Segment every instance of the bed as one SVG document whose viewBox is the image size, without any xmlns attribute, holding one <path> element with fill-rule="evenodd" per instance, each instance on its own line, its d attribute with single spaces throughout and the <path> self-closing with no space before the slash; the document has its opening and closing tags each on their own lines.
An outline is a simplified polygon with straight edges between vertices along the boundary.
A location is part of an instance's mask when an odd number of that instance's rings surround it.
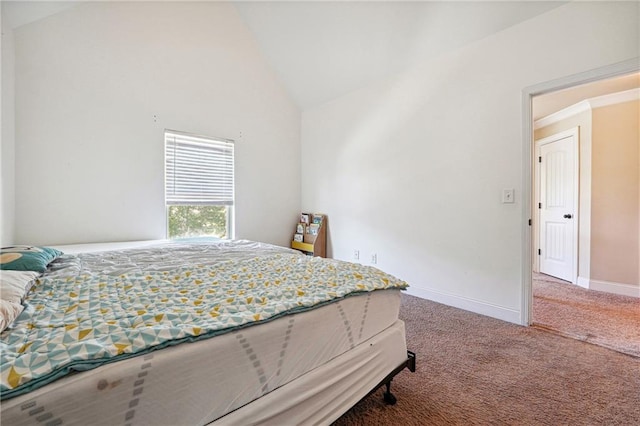
<svg viewBox="0 0 640 426">
<path fill-rule="evenodd" d="M 5 424 L 180 425 L 329 424 L 373 390 L 386 384 L 385 400 L 395 402 L 389 388 L 393 376 L 405 368 L 415 369 L 415 358 L 406 348 L 404 325 L 398 318 L 401 291 L 407 284 L 374 268 L 335 260 L 308 257 L 290 249 L 256 242 L 222 240 L 211 242 L 148 242 L 131 245 L 92 245 L 59 247 L 65 254 L 56 256 L 25 298 L 21 315 L 0 335 L 1 421 Z"/>
</svg>

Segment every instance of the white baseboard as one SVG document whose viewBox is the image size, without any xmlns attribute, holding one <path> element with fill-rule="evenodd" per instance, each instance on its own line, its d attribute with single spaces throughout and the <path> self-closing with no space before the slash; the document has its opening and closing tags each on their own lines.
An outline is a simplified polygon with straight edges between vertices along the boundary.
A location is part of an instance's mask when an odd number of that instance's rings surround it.
<svg viewBox="0 0 640 426">
<path fill-rule="evenodd" d="M 640 298 L 640 286 L 636 286 L 628 284 L 596 280 L 592 280 L 582 277 L 578 277 L 578 285 L 587 289 L 606 292 L 619 295 L 635 297 Z"/>
<path fill-rule="evenodd" d="M 590 286 L 589 288 L 593 290 L 602 291 L 615 294 L 640 298 L 640 287 L 627 284 L 611 282 L 595 280 L 590 280 Z"/>
<path fill-rule="evenodd" d="M 441 292 L 422 288 L 418 288 L 411 286 L 407 289 L 407 293 L 411 295 L 461 309 L 484 315 L 505 321 L 521 325 L 521 311 L 489 304 L 485 302 L 467 298 L 456 295 Z"/>
</svg>

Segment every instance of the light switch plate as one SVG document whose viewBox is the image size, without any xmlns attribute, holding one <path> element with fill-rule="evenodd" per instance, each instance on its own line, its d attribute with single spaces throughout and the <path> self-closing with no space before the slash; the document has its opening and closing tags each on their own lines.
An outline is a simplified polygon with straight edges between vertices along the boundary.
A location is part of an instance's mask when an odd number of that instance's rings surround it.
<svg viewBox="0 0 640 426">
<path fill-rule="evenodd" d="M 515 201 L 515 190 L 513 189 L 503 189 L 502 196 L 502 203 L 505 204 L 510 203 L 514 203 Z"/>
</svg>

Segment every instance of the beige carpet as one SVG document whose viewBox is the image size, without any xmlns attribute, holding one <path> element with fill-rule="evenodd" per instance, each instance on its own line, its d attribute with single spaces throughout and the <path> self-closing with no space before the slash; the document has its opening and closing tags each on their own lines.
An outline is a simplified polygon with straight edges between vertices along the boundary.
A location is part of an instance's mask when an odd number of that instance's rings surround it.
<svg viewBox="0 0 640 426">
<path fill-rule="evenodd" d="M 401 316 L 406 325 L 408 348 L 417 353 L 417 369 L 415 373 L 404 370 L 393 380 L 392 391 L 399 401 L 393 406 L 384 405 L 381 389 L 364 400 L 335 422 L 335 426 L 364 425 L 640 425 L 640 359 L 607 349 L 530 327 L 523 327 L 403 294 Z"/>
<path fill-rule="evenodd" d="M 588 290 L 544 274 L 534 274 L 533 287 L 533 320 L 534 326 L 573 338 L 599 345 L 621 352 L 635 356 L 640 358 L 640 299 L 629 296 L 623 296 L 592 290 Z"/>
</svg>

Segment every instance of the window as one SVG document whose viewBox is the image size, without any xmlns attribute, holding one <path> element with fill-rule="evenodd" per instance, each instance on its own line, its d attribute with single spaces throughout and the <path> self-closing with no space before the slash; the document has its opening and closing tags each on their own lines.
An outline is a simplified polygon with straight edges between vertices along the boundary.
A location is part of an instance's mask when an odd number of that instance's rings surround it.
<svg viewBox="0 0 640 426">
<path fill-rule="evenodd" d="M 212 236 L 223 238 L 233 238 L 234 172 L 234 141 L 192 135 L 168 130 L 165 133 L 165 197 L 167 210 L 168 238 Z"/>
</svg>

